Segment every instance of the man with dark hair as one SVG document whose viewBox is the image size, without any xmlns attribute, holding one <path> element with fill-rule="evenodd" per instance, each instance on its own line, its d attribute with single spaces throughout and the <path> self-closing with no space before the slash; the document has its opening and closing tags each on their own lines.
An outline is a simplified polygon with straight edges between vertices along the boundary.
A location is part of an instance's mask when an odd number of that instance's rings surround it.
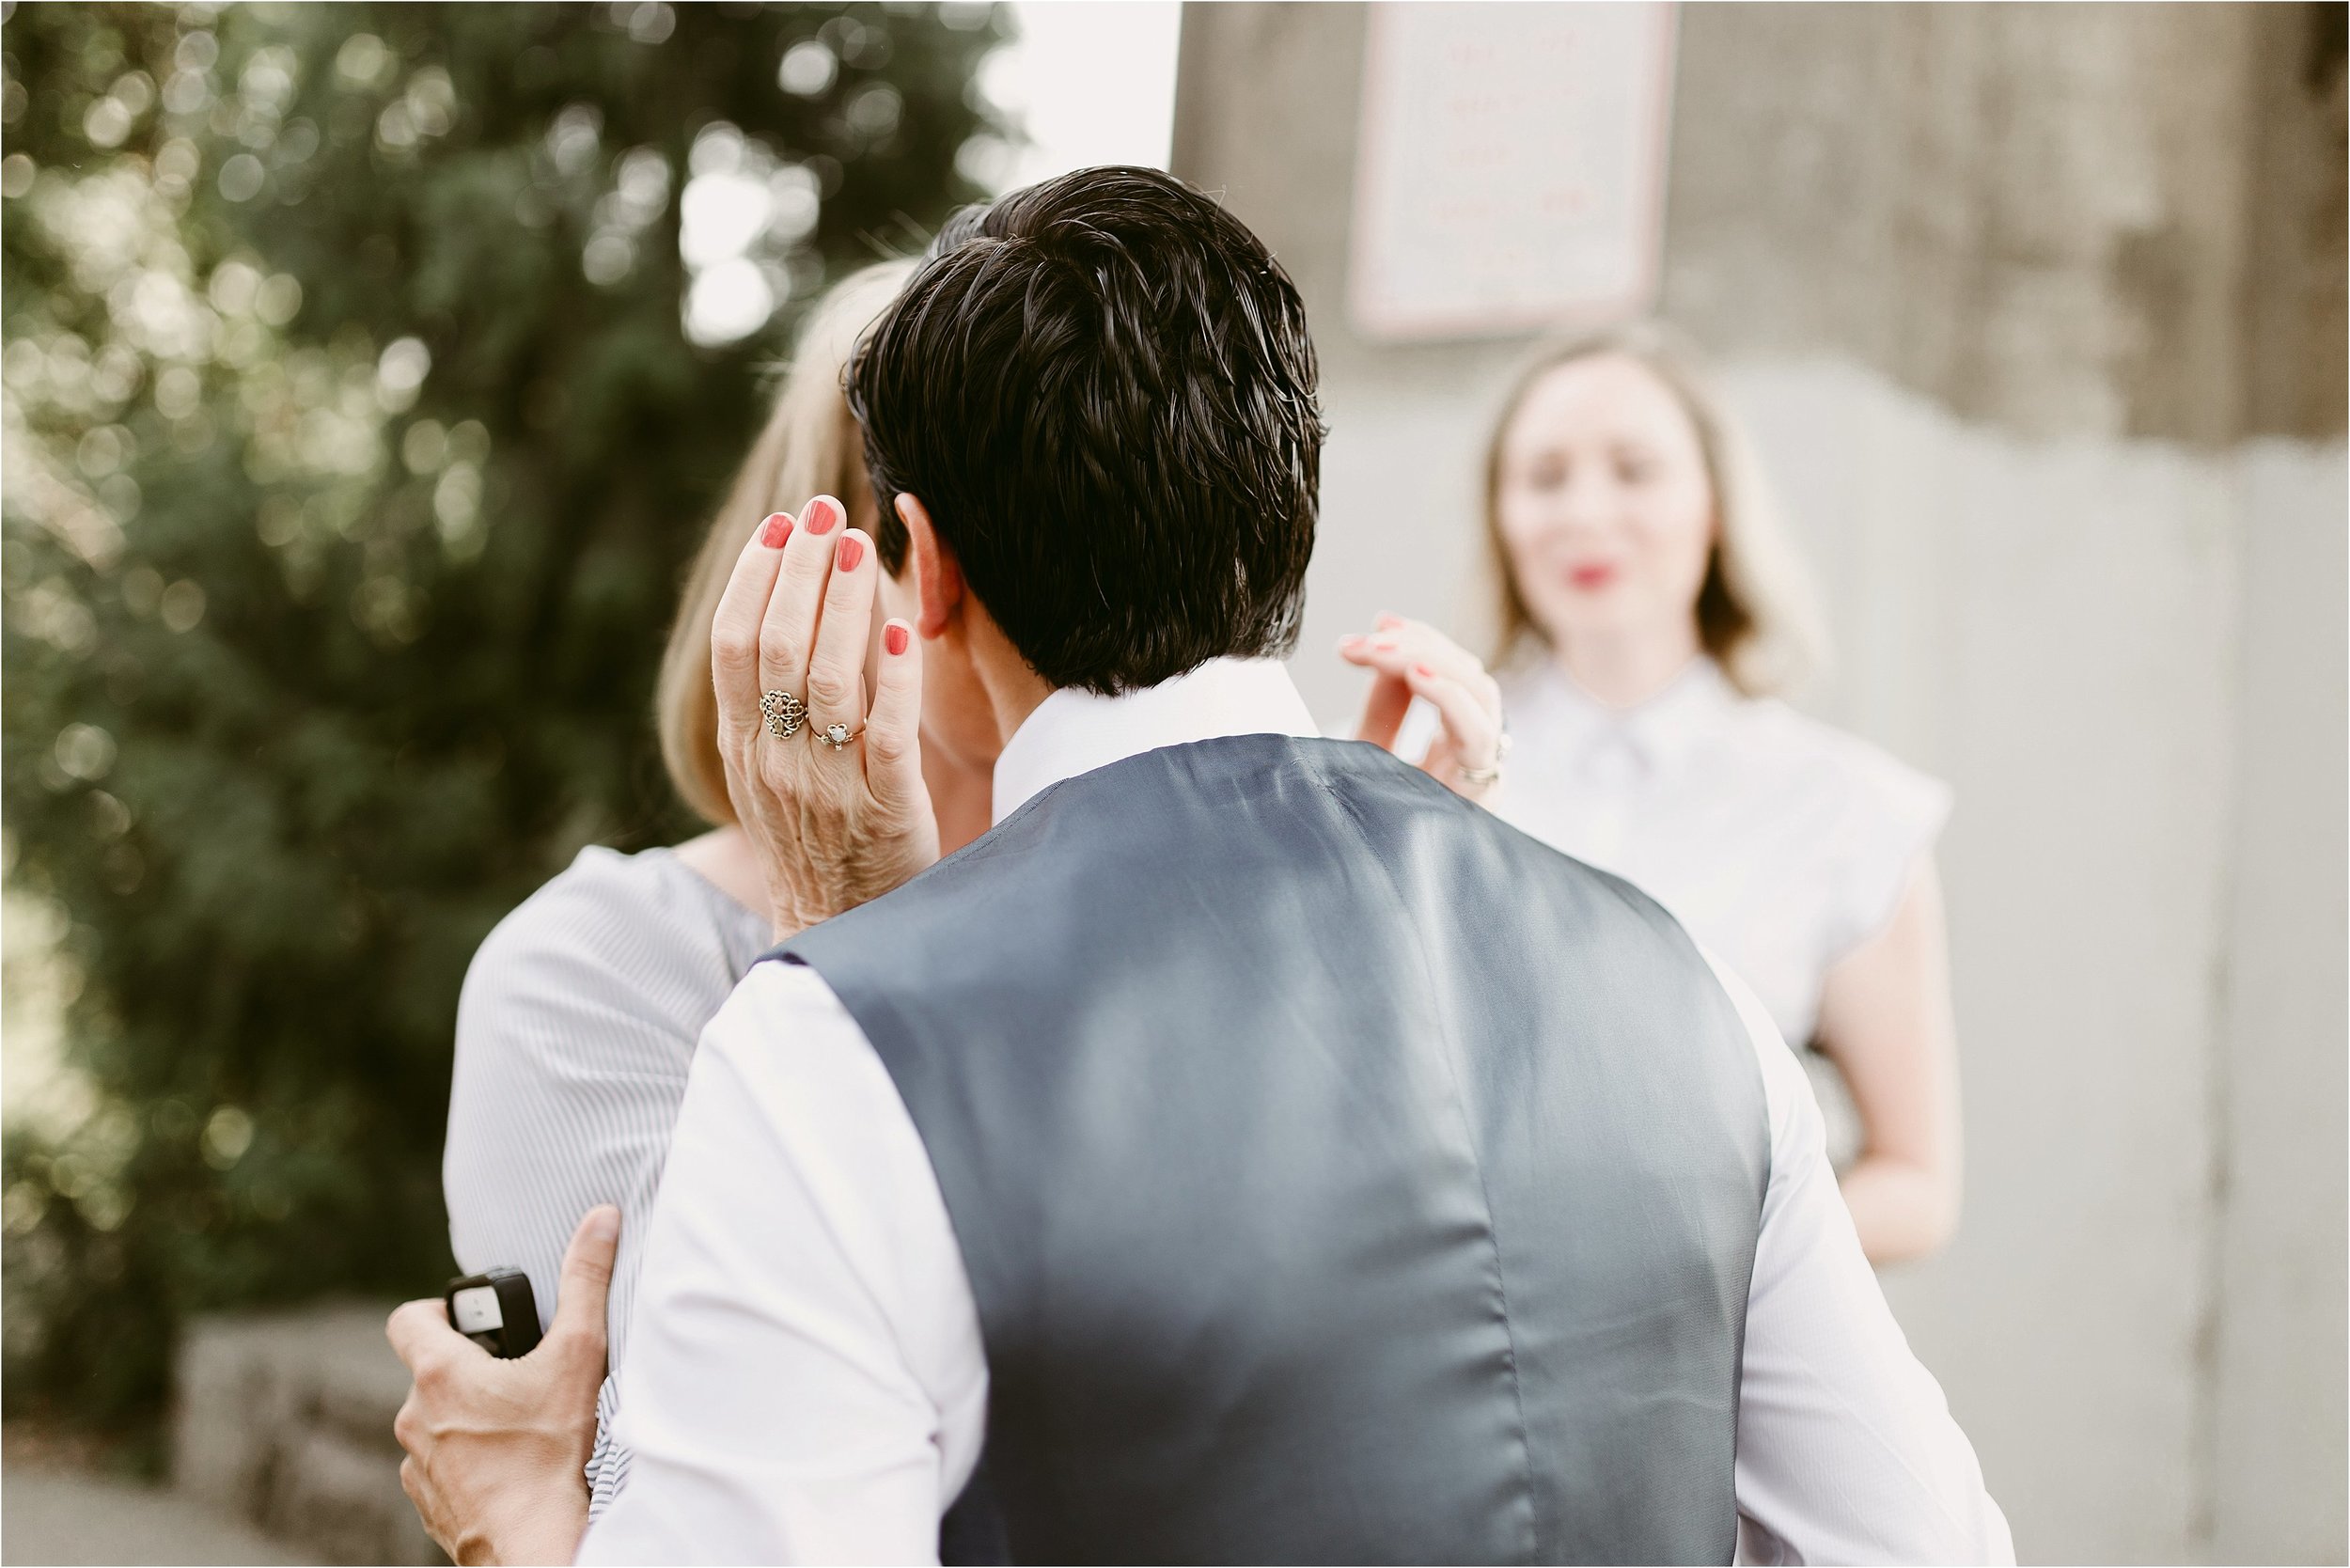
<svg viewBox="0 0 2350 1568">
<path fill-rule="evenodd" d="M 1321 439 L 1314 355 L 1298 294 L 1257 238 L 1212 201 L 1155 170 L 1095 169 L 1015 192 L 948 225 L 898 307 L 876 322 L 850 368 L 849 399 L 862 424 L 881 519 L 876 544 L 893 570 L 905 546 L 897 496 L 920 497 L 973 595 L 1048 685 L 1112 696 L 1182 676 L 1213 659 L 1286 656 L 1295 642 L 1315 528 Z"/>
<path fill-rule="evenodd" d="M 1757 1003 L 1637 889 L 1541 847 L 1374 747 L 1319 739 L 1276 659 L 1293 644 L 1314 523 L 1320 439 L 1313 357 L 1296 291 L 1259 242 L 1207 197 L 1152 170 L 1103 168 L 1047 181 L 959 220 L 861 347 L 849 374 L 885 518 L 878 553 L 912 568 L 923 636 L 954 642 L 1005 731 L 991 834 L 896 889 L 798 933 L 745 980 L 702 1039 L 647 1247 L 622 1419 L 636 1458 L 628 1486 L 581 1543 L 582 1560 L 917 1560 L 930 1555 L 1068 1561 L 1637 1561 L 2010 1560 L 2013 1548 L 1968 1446 L 1888 1316 L 1840 1200 L 1805 1077 Z"/>
</svg>

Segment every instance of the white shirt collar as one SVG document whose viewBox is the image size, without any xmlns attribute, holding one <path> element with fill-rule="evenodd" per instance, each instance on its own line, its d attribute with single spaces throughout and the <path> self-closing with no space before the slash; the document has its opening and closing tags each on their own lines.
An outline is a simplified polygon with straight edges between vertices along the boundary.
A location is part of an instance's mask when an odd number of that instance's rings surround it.
<svg viewBox="0 0 2350 1568">
<path fill-rule="evenodd" d="M 1543 660 L 1538 678 L 1557 700 L 1557 710 L 1567 721 L 1569 750 L 1584 757 L 1608 745 L 1626 745 L 1648 770 L 1673 769 L 1737 704 L 1740 697 L 1716 661 L 1702 653 L 1689 662 L 1665 687 L 1630 709 L 1613 709 L 1583 690 L 1555 659 Z"/>
<path fill-rule="evenodd" d="M 1224 657 L 1153 686 L 1107 697 L 1074 688 L 1057 689 L 1017 728 L 998 757 L 993 773 L 993 821 L 999 823 L 1048 786 L 1150 750 L 1219 737 L 1261 733 L 1311 737 L 1319 731 L 1281 662 Z"/>
</svg>

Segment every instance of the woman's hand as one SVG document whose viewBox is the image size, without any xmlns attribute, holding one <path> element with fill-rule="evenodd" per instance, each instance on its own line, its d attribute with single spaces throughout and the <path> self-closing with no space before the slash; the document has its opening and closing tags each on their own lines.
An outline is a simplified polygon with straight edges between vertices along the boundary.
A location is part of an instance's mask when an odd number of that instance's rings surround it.
<svg viewBox="0 0 2350 1568">
<path fill-rule="evenodd" d="M 879 566 L 870 536 L 843 525 L 846 510 L 831 496 L 809 500 L 797 520 L 777 512 L 746 545 L 719 603 L 712 635 L 718 739 L 732 804 L 764 872 L 778 940 L 895 888 L 938 858 L 938 832 L 919 761 L 920 658 L 910 626 L 893 619 L 883 628 L 877 679 L 868 702 L 866 668 L 872 641 Z"/>
<path fill-rule="evenodd" d="M 620 1222 L 619 1211 L 605 1205 L 585 1215 L 563 1259 L 556 1312 L 546 1334 L 529 1354 L 510 1360 L 494 1357 L 451 1326 L 438 1299 L 409 1301 L 390 1315 L 385 1333 L 412 1374 L 412 1388 L 393 1425 L 404 1451 L 400 1480 L 432 1540 L 457 1563 L 570 1563 L 586 1528 L 589 1498 L 582 1473 L 595 1436 L 597 1402 L 606 1368 L 606 1301 Z"/>
<path fill-rule="evenodd" d="M 1340 657 L 1376 672 L 1355 737 L 1393 751 L 1404 714 L 1415 696 L 1430 701 L 1439 717 L 1442 729 L 1420 765 L 1430 775 L 1465 799 L 1483 802 L 1496 792 L 1505 743 L 1499 688 L 1480 661 L 1430 625 L 1391 615 L 1381 615 L 1372 633 L 1343 637 L 1339 646 Z"/>
</svg>

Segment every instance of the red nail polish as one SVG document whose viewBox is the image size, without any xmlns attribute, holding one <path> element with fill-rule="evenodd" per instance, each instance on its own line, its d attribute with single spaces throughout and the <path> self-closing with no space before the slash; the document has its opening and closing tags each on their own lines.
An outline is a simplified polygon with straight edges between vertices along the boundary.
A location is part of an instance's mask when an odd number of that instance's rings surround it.
<svg viewBox="0 0 2350 1568">
<path fill-rule="evenodd" d="M 1423 678 L 1434 678 L 1434 672 L 1431 667 L 1423 664 L 1417 664 L 1413 666 L 1414 672 Z"/>
<path fill-rule="evenodd" d="M 836 569 L 842 572 L 852 572 L 860 564 L 864 551 L 863 541 L 854 535 L 845 535 L 837 547 Z"/>
<path fill-rule="evenodd" d="M 838 520 L 837 509 L 828 499 L 820 497 L 810 502 L 803 513 L 802 523 L 811 534 L 821 535 L 828 532 Z"/>
<path fill-rule="evenodd" d="M 793 526 L 792 521 L 789 515 L 778 512 L 771 515 L 766 519 L 760 534 L 760 543 L 769 548 L 781 548 L 788 541 Z"/>
<path fill-rule="evenodd" d="M 909 634 L 905 626 L 894 622 L 887 625 L 885 632 L 885 645 L 888 653 L 900 656 L 905 652 L 909 644 Z"/>
</svg>

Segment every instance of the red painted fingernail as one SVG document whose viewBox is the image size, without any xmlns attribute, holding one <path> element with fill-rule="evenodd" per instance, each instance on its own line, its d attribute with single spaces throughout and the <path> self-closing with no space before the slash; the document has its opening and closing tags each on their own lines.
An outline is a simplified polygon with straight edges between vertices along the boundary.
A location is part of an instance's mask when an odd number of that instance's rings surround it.
<svg viewBox="0 0 2350 1568">
<path fill-rule="evenodd" d="M 885 643 L 887 652 L 893 655 L 901 655 L 905 652 L 909 644 L 909 630 L 902 624 L 892 622 L 885 627 Z"/>
<path fill-rule="evenodd" d="M 788 541 L 793 526 L 792 519 L 787 514 L 779 512 L 770 515 L 765 521 L 760 537 L 762 545 L 769 548 L 781 548 Z"/>
<path fill-rule="evenodd" d="M 829 531 L 838 519 L 837 508 L 826 498 L 819 497 L 809 503 L 803 514 L 802 524 L 811 534 L 822 535 Z"/>
<path fill-rule="evenodd" d="M 860 563 L 864 551 L 863 541 L 856 536 L 851 533 L 844 536 L 837 547 L 836 569 L 844 572 L 854 571 Z"/>
<path fill-rule="evenodd" d="M 1430 666 L 1423 664 L 1416 664 L 1413 667 L 1415 673 L 1424 678 L 1433 678 L 1434 673 Z"/>
</svg>

